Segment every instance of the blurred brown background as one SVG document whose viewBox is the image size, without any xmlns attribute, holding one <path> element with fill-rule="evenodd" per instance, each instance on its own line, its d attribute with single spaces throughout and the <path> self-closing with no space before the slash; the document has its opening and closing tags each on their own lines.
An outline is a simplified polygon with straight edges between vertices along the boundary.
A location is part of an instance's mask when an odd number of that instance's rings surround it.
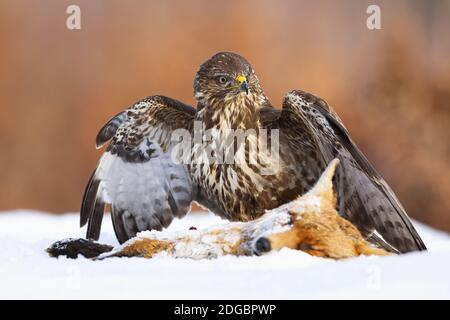
<svg viewBox="0 0 450 320">
<path fill-rule="evenodd" d="M 273 105 L 280 106 L 283 95 L 292 88 L 308 90 L 326 99 L 340 115 L 357 143 L 393 188 L 411 216 L 439 228 L 450 230 L 450 1 L 222 1 L 121 1 L 1 0 L 0 8 L 0 209 L 33 208 L 57 213 L 78 210 L 85 184 L 100 155 L 94 148 L 95 135 L 106 120 L 135 101 L 148 95 L 163 94 L 194 104 L 191 85 L 199 64 L 218 51 L 237 51 L 253 64 Z M 382 30 L 369 31 L 366 26 L 366 9 L 369 4 L 381 5 Z M 74 3 L 81 7 L 81 30 L 67 30 L 66 25 L 66 7 Z"/>
</svg>

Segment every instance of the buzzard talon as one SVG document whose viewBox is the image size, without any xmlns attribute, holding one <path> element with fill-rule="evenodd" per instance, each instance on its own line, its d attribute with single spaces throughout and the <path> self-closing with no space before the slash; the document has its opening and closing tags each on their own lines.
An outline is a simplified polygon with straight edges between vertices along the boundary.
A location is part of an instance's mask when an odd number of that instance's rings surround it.
<svg viewBox="0 0 450 320">
<path fill-rule="evenodd" d="M 194 81 L 194 91 L 197 102 L 197 109 L 163 96 L 151 96 L 136 103 L 110 120 L 100 131 L 96 143 L 98 147 L 112 139 L 87 185 L 80 214 L 80 225 L 88 224 L 87 238 L 98 239 L 105 205 L 110 203 L 115 234 L 121 244 L 143 230 L 161 230 L 169 225 L 174 217 L 182 218 L 190 209 L 191 203 L 195 201 L 221 217 L 234 221 L 249 221 L 261 217 L 265 211 L 287 203 L 309 190 L 332 159 L 337 158 L 342 161 L 335 179 L 339 214 L 353 223 L 368 241 L 391 252 L 406 252 L 427 249 L 394 193 L 353 142 L 342 122 L 325 101 L 309 93 L 297 90 L 289 92 L 283 100 L 282 110 L 274 109 L 265 94 L 253 69 L 246 59 L 234 53 L 224 52 L 215 55 L 200 66 Z M 171 135 L 176 129 L 183 129 L 194 135 L 194 121 L 199 121 L 206 130 L 213 129 L 219 132 L 229 129 L 253 130 L 257 135 L 263 130 L 279 130 L 279 150 L 280 170 L 268 175 L 262 174 L 263 165 L 259 163 L 198 163 L 198 150 L 193 149 L 190 164 L 175 163 L 171 157 L 174 146 Z M 225 143 L 220 137 L 213 137 L 213 144 L 220 147 Z M 270 154 L 261 163 L 272 163 L 276 160 Z M 246 158 L 258 158 L 252 151 L 246 150 Z"/>
</svg>

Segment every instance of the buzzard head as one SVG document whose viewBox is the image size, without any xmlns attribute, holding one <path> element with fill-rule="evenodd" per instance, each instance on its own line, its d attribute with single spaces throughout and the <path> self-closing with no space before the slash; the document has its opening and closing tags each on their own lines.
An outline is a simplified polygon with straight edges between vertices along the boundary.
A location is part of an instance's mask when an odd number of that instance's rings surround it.
<svg viewBox="0 0 450 320">
<path fill-rule="evenodd" d="M 258 80 L 249 62 L 244 58 L 236 53 L 226 52 L 222 52 L 216 54 L 201 65 L 194 82 L 194 91 L 196 99 L 204 105 L 209 106 L 215 106 L 219 104 L 234 102 L 241 100 L 254 100 L 255 96 L 262 93 Z"/>
</svg>

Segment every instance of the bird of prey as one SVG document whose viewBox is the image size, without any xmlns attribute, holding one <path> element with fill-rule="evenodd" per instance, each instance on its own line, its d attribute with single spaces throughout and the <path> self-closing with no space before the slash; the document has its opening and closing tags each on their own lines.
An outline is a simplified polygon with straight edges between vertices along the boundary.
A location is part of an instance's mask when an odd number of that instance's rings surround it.
<svg viewBox="0 0 450 320">
<path fill-rule="evenodd" d="M 234 221 L 249 221 L 261 216 L 267 209 L 272 209 L 290 201 L 309 190 L 315 183 L 329 162 L 338 157 L 341 163 L 334 180 L 339 213 L 354 224 L 369 242 L 390 252 L 401 253 L 427 249 L 394 193 L 354 143 L 342 122 L 324 100 L 312 94 L 298 90 L 291 91 L 284 97 L 281 110 L 274 108 L 268 100 L 250 63 L 240 55 L 229 52 L 221 52 L 213 56 L 201 65 L 194 79 L 194 92 L 197 103 L 196 108 L 165 96 L 151 96 L 139 101 L 115 116 L 103 126 L 97 136 L 96 143 L 98 149 L 110 141 L 86 187 L 80 214 L 81 227 L 88 223 L 87 238 L 98 240 L 105 206 L 110 203 L 113 226 L 120 244 L 144 230 L 160 230 L 168 226 L 175 217 L 182 218 L 190 209 L 191 203 L 195 201 L 221 217 Z M 270 174 L 262 174 L 261 164 L 248 161 L 225 163 L 215 162 L 197 163 L 198 148 L 192 148 L 191 163 L 174 161 L 172 154 L 176 143 L 171 135 L 178 129 L 183 129 L 193 135 L 197 133 L 195 124 L 200 122 L 202 129 L 220 133 L 228 129 L 252 130 L 257 134 L 263 130 L 278 131 L 279 151 L 277 155 L 278 169 Z M 245 147 L 245 159 L 253 158 L 255 150 Z M 219 134 L 211 137 L 216 145 L 224 145 Z"/>
</svg>

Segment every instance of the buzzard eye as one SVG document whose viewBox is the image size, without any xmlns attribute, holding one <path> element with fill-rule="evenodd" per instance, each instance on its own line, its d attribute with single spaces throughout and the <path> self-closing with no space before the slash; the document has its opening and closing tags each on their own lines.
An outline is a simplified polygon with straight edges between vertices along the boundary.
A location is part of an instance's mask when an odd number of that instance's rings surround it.
<svg viewBox="0 0 450 320">
<path fill-rule="evenodd" d="M 225 76 L 222 76 L 218 77 L 218 80 L 220 84 L 224 84 L 227 83 L 227 78 Z"/>
</svg>

